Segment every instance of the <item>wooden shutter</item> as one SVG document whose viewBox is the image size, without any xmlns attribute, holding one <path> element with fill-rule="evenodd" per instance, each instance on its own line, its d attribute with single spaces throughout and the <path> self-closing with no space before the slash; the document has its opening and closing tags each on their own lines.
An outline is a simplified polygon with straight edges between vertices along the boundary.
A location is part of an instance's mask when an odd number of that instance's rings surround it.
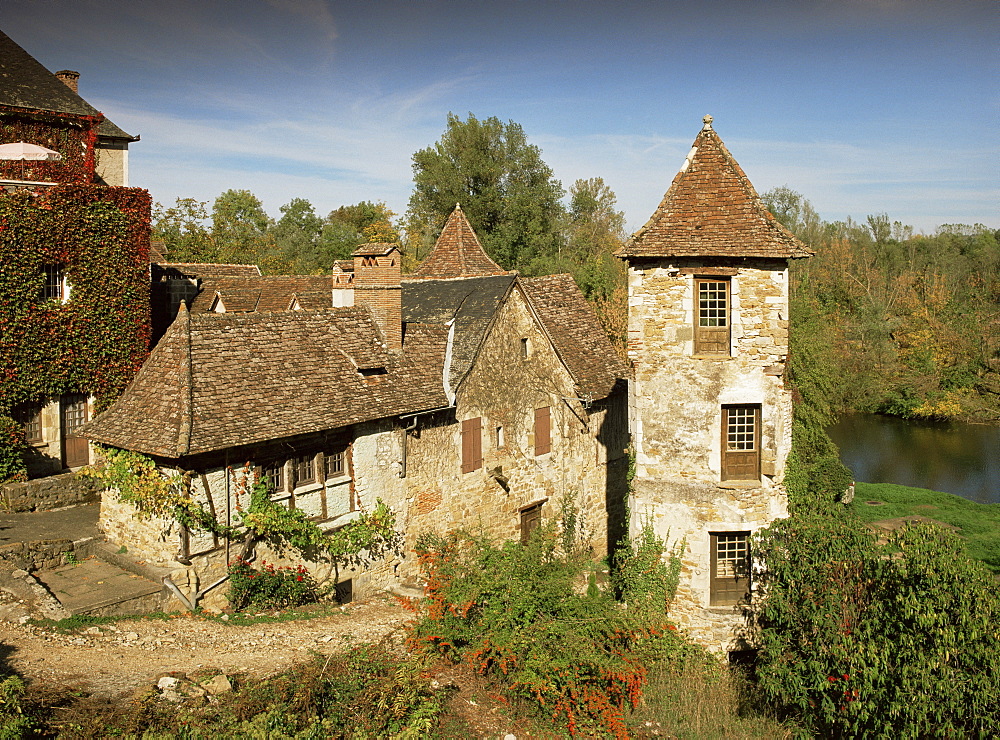
<svg viewBox="0 0 1000 740">
<path fill-rule="evenodd" d="M 551 422 L 550 407 L 535 409 L 534 432 L 534 452 L 535 456 L 546 454 L 551 451 Z"/>
<path fill-rule="evenodd" d="M 483 463 L 482 456 L 482 424 L 480 416 L 462 421 L 461 437 L 462 445 L 462 472 L 467 473 L 481 468 Z"/>
<path fill-rule="evenodd" d="M 710 533 L 711 558 L 710 605 L 715 606 L 735 605 L 746 595 L 749 589 L 750 560 L 749 553 L 749 532 L 744 532 Z"/>
<path fill-rule="evenodd" d="M 722 407 L 722 480 L 760 480 L 760 438 L 761 410 L 759 405 L 734 405 Z"/>
<path fill-rule="evenodd" d="M 730 280 L 717 278 L 709 279 L 697 278 L 695 282 L 696 303 L 695 308 L 695 354 L 709 354 L 730 355 Z"/>
</svg>

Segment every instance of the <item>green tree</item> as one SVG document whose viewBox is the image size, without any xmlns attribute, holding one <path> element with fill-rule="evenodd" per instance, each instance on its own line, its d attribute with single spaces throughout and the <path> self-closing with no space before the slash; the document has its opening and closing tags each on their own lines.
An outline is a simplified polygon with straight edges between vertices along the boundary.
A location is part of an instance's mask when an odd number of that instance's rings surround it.
<svg viewBox="0 0 1000 740">
<path fill-rule="evenodd" d="M 173 206 L 168 208 L 159 203 L 155 203 L 152 210 L 151 236 L 152 240 L 161 240 L 165 243 L 168 261 L 183 262 L 211 262 L 217 259 L 216 247 L 206 223 L 208 217 L 207 202 L 201 202 L 191 198 L 178 198 Z"/>
<path fill-rule="evenodd" d="M 271 229 L 271 236 L 273 240 L 276 266 L 280 264 L 281 272 L 289 274 L 324 274 L 330 271 L 331 265 L 326 262 L 320 248 L 320 239 L 324 224 L 308 200 L 299 197 L 280 207 L 282 215 Z"/>
<path fill-rule="evenodd" d="M 262 258 L 272 257 L 273 250 L 268 233 L 272 221 L 264 210 L 261 201 L 248 190 L 238 190 L 230 189 L 219 195 L 214 202 L 212 212 L 212 236 L 217 248 L 218 260 L 229 263 L 256 264 L 262 262 Z"/>
<path fill-rule="evenodd" d="M 983 564 L 968 559 L 960 537 L 932 524 L 907 527 L 888 535 L 888 544 L 880 544 L 876 534 L 859 523 L 831 517 L 796 517 L 776 522 L 754 539 L 755 558 L 759 563 L 758 586 L 748 614 L 751 636 L 760 646 L 757 674 L 762 693 L 780 708 L 798 712 L 821 737 L 990 737 L 1000 732 L 1000 605 L 995 582 Z"/>
<path fill-rule="evenodd" d="M 521 126 L 511 121 L 504 123 L 495 117 L 480 120 L 470 113 L 466 121 L 449 112 L 446 132 L 437 143 L 413 154 L 414 190 L 410 198 L 407 215 L 409 248 L 420 248 L 439 233 L 447 217 L 459 202 L 489 255 L 503 267 L 530 273 L 540 272 L 533 262 L 558 255 L 562 238 L 560 228 L 564 214 L 562 202 L 563 189 L 541 157 L 539 147 L 528 143 Z"/>
<path fill-rule="evenodd" d="M 328 214 L 323 225 L 320 237 L 320 251 L 327 264 L 332 265 L 333 261 L 348 259 L 353 251 L 362 244 L 372 242 L 383 242 L 396 243 L 400 242 L 400 235 L 393 223 L 395 215 L 383 201 L 375 202 L 363 201 L 357 204 L 341 206 Z"/>
</svg>

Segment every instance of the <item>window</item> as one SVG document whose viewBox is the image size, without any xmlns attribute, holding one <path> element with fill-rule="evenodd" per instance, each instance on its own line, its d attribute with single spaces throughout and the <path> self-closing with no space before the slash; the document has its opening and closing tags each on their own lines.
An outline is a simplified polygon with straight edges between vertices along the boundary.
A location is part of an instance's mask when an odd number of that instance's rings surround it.
<svg viewBox="0 0 1000 740">
<path fill-rule="evenodd" d="M 279 493 L 285 491 L 285 472 L 284 474 L 285 462 L 282 460 L 263 465 L 261 469 L 262 478 L 268 485 L 272 493 Z"/>
<path fill-rule="evenodd" d="M 505 437 L 504 430 L 503 426 L 496 426 L 496 444 L 499 449 L 505 446 Z"/>
<path fill-rule="evenodd" d="M 25 440 L 30 444 L 40 443 L 44 441 L 41 414 L 41 410 L 39 407 L 22 409 L 16 416 L 17 421 L 22 424 L 25 434 Z"/>
<path fill-rule="evenodd" d="M 530 346 L 529 339 L 525 337 L 520 339 L 520 349 L 522 359 L 527 359 L 530 354 Z"/>
<path fill-rule="evenodd" d="M 710 606 L 735 605 L 746 595 L 749 589 L 750 562 L 749 553 L 749 532 L 727 532 L 723 533 L 710 533 L 711 559 Z"/>
<path fill-rule="evenodd" d="M 535 409 L 534 418 L 534 455 L 539 456 L 551 452 L 551 428 L 550 407 Z"/>
<path fill-rule="evenodd" d="M 315 482 L 316 478 L 315 473 L 315 456 L 310 454 L 295 458 L 293 461 L 294 479 L 294 485 L 297 486 Z"/>
<path fill-rule="evenodd" d="M 64 270 L 62 264 L 48 264 L 42 266 L 42 272 L 43 280 L 39 298 L 43 301 L 53 300 L 58 301 L 62 301 L 68 298 L 68 286 L 65 279 Z"/>
<path fill-rule="evenodd" d="M 722 407 L 722 480 L 760 480 L 760 429 L 761 409 L 759 405 L 733 405 Z"/>
<path fill-rule="evenodd" d="M 477 417 L 462 421 L 461 434 L 462 456 L 462 472 L 466 473 L 474 471 L 482 467 L 483 463 L 482 450 L 482 427 L 481 418 Z"/>
<path fill-rule="evenodd" d="M 730 281 L 726 279 L 703 279 L 697 278 L 695 282 L 697 297 L 697 314 L 695 324 L 695 354 L 709 354 L 728 355 L 730 351 Z"/>
<path fill-rule="evenodd" d="M 341 448 L 334 451 L 327 452 L 324 457 L 325 475 L 327 479 L 339 477 L 346 475 L 345 460 L 345 450 Z"/>
<path fill-rule="evenodd" d="M 526 543 L 530 537 L 531 532 L 541 526 L 541 516 L 543 501 L 520 510 L 520 520 L 521 542 Z"/>
</svg>

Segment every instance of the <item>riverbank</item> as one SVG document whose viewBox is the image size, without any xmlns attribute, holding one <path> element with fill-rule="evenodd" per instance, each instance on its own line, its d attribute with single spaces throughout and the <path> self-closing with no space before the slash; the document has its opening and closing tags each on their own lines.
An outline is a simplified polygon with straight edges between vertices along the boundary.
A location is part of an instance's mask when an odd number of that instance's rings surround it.
<svg viewBox="0 0 1000 740">
<path fill-rule="evenodd" d="M 976 503 L 952 494 L 887 483 L 857 483 L 854 501 L 851 505 L 855 513 L 864 521 L 869 523 L 909 516 L 922 516 L 957 528 L 957 532 L 967 541 L 969 555 L 985 564 L 995 573 L 1000 575 L 1000 504 L 986 504 Z"/>
</svg>

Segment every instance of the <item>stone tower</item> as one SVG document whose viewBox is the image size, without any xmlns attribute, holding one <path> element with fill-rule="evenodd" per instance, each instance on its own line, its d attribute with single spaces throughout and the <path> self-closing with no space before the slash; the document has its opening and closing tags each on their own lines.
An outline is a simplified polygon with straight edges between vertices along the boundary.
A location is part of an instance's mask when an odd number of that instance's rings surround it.
<svg viewBox="0 0 1000 740">
<path fill-rule="evenodd" d="M 628 350 L 636 372 L 630 395 L 630 425 L 637 459 L 631 504 L 633 533 L 647 521 L 670 543 L 686 540 L 681 580 L 671 613 L 695 640 L 716 650 L 740 650 L 735 635 L 742 621 L 737 605 L 749 589 L 750 534 L 788 513 L 783 473 L 791 441 L 792 400 L 783 378 L 788 352 L 788 261 L 812 254 L 767 211 L 754 189 L 713 128 L 707 115 L 691 150 L 656 211 L 617 254 L 627 262 L 629 287 Z"/>
</svg>

